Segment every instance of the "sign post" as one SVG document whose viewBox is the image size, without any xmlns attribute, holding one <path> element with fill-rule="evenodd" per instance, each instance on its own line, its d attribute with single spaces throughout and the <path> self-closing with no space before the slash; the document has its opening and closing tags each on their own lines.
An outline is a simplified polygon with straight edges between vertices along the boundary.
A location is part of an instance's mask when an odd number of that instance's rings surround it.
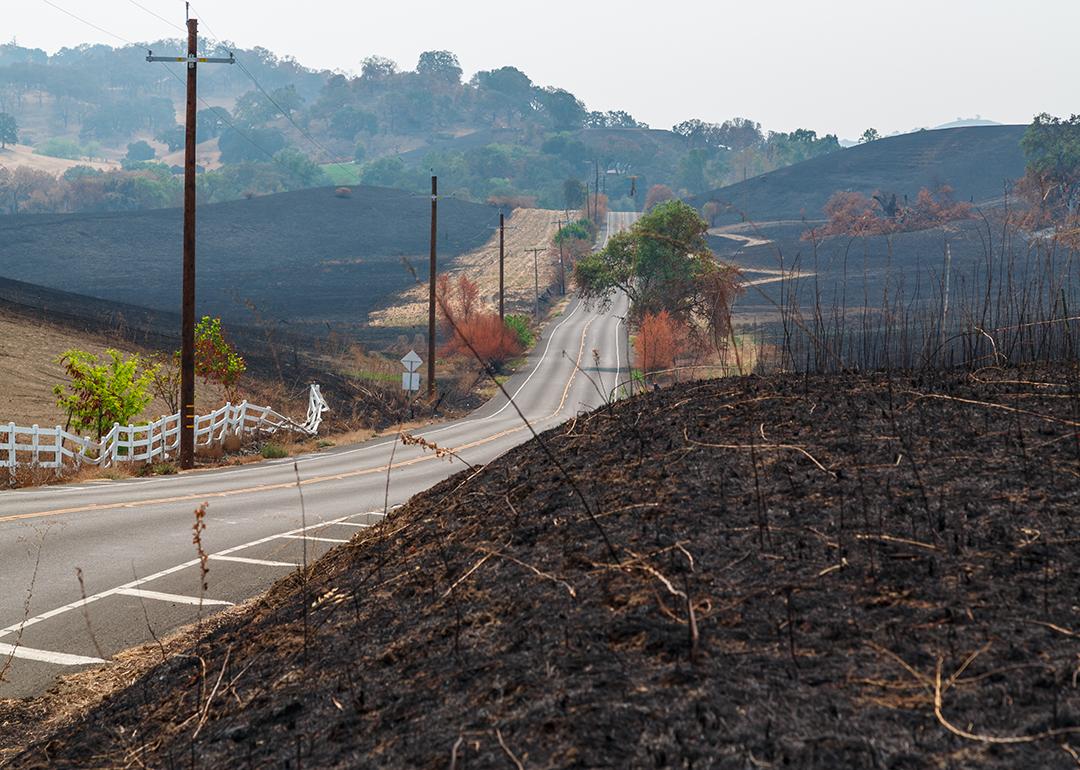
<svg viewBox="0 0 1080 770">
<path fill-rule="evenodd" d="M 415 392 L 420 390 L 420 376 L 419 369 L 423 362 L 416 352 L 412 349 L 401 361 L 406 370 L 402 375 L 402 389 L 408 392 Z"/>
</svg>

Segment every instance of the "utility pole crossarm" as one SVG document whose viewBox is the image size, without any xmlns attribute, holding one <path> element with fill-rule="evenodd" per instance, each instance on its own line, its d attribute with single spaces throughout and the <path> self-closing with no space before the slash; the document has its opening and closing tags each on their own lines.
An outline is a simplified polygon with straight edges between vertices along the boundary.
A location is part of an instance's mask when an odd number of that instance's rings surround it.
<svg viewBox="0 0 1080 770">
<path fill-rule="evenodd" d="M 146 61 L 151 62 L 185 63 L 194 64 L 199 63 L 222 64 L 235 64 L 236 61 L 233 55 L 226 57 L 203 57 L 165 56 L 155 56 L 151 53 L 146 57 Z"/>
</svg>

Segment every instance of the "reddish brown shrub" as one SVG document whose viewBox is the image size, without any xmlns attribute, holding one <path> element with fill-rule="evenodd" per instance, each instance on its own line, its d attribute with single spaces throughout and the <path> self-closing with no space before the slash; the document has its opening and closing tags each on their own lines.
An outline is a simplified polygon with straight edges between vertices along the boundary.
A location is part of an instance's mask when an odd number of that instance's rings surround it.
<svg viewBox="0 0 1080 770">
<path fill-rule="evenodd" d="M 657 314 L 646 314 L 642 320 L 634 344 L 639 366 L 646 372 L 669 369 L 674 366 L 676 358 L 689 349 L 689 330 L 685 324 L 674 318 L 664 309 Z"/>
<path fill-rule="evenodd" d="M 459 276 L 455 283 L 448 274 L 440 274 L 436 280 L 436 305 L 443 333 L 449 338 L 443 349 L 444 353 L 472 356 L 469 344 L 483 360 L 496 368 L 523 351 L 517 334 L 506 326 L 496 313 L 484 313 L 479 306 L 479 286 L 465 275 Z"/>
<path fill-rule="evenodd" d="M 952 221 L 967 219 L 972 216 L 970 204 L 953 200 L 951 187 L 944 185 L 932 192 L 926 188 L 920 189 L 914 205 L 897 205 L 895 195 L 887 196 L 879 192 L 875 193 L 872 200 L 857 192 L 840 191 L 832 195 L 823 210 L 829 222 L 822 226 L 805 231 L 802 235 L 802 240 L 813 240 L 835 235 L 863 236 L 915 231 L 938 227 Z"/>
<path fill-rule="evenodd" d="M 674 199 L 676 196 L 670 187 L 662 184 L 656 184 L 649 188 L 646 197 L 644 208 L 646 212 L 650 211 L 658 205 L 666 201 Z"/>
</svg>

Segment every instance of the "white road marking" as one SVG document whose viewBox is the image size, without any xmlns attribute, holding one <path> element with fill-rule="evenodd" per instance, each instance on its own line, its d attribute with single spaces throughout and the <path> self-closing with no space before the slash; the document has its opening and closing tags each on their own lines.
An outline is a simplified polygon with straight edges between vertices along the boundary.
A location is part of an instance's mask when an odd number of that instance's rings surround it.
<svg viewBox="0 0 1080 770">
<path fill-rule="evenodd" d="M 234 603 L 228 601 L 173 594 L 134 588 L 116 589 L 116 594 L 168 602 L 193 605 L 214 605 L 235 606 Z"/>
<path fill-rule="evenodd" d="M 211 555 L 209 558 L 216 561 L 226 561 L 253 565 L 264 566 L 297 568 L 299 565 L 291 562 L 275 561 L 251 558 L 226 555 Z"/>
<path fill-rule="evenodd" d="M 74 666 L 100 664 L 106 662 L 100 658 L 79 656 L 0 643 L 0 656 L 6 656 L 65 666 Z"/>
<path fill-rule="evenodd" d="M 339 522 L 336 526 L 348 526 L 360 528 L 368 528 L 374 525 L 369 524 L 365 524 L 354 522 Z"/>
<path fill-rule="evenodd" d="M 196 558 L 114 588 L 91 595 L 77 601 L 53 609 L 4 628 L 0 628 L 0 637 L 9 635 L 72 610 L 79 609 L 113 595 L 126 593 L 128 589 L 135 589 L 144 584 L 199 564 L 200 560 Z M 80 665 L 105 662 L 99 659 L 30 649 L 15 645 L 0 643 L 0 655 L 11 655 L 61 665 Z M 212 559 L 226 557 L 234 552 L 272 541 L 281 537 L 280 533 L 222 550 L 208 557 Z M 381 512 L 372 511 L 364 513 L 353 514 L 325 522 L 325 525 L 337 524 L 358 516 L 382 516 Z M 305 528 L 298 528 L 283 534 L 289 535 L 302 532 Z"/>
<path fill-rule="evenodd" d="M 281 538 L 333 543 L 342 544 L 350 542 L 346 539 L 330 538 L 309 535 L 297 534 L 287 534 L 278 536 Z"/>
</svg>

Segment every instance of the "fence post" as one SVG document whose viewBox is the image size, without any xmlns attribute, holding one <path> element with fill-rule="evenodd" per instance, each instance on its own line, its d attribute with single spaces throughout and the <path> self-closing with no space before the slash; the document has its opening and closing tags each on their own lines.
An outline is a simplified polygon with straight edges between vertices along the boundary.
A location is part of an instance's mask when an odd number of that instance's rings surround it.
<svg viewBox="0 0 1080 770">
<path fill-rule="evenodd" d="M 119 423 L 114 423 L 113 428 L 111 432 L 112 438 L 111 461 L 111 465 L 115 466 L 119 459 L 120 428 Z"/>
<path fill-rule="evenodd" d="M 7 466 L 13 470 L 16 466 L 16 457 L 15 446 L 16 442 L 15 437 L 16 426 L 14 422 L 10 422 L 8 428 L 8 444 L 7 448 L 8 452 Z"/>
<path fill-rule="evenodd" d="M 55 430 L 54 455 L 55 465 L 58 471 L 63 469 L 64 462 L 63 447 L 63 431 L 60 425 L 56 425 Z"/>
<path fill-rule="evenodd" d="M 31 467 L 36 467 L 39 465 L 40 435 L 39 426 L 35 423 L 32 427 L 32 437 L 31 441 L 32 451 L 32 456 Z"/>
</svg>

